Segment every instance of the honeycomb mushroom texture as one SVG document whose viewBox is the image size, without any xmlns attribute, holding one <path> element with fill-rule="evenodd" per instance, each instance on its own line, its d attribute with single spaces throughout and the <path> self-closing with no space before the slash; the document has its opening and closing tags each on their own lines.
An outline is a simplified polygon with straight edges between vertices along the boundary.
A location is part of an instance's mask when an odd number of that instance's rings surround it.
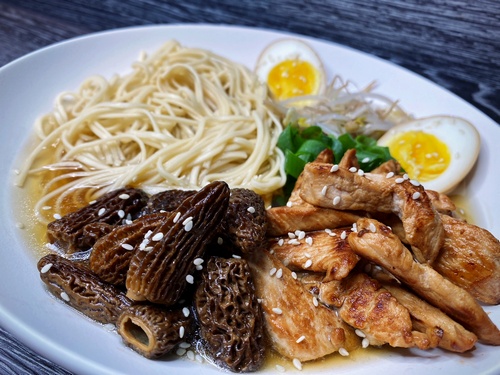
<svg viewBox="0 0 500 375">
<path fill-rule="evenodd" d="M 49 291 L 57 297 L 95 321 L 106 324 L 108 323 L 115 324 L 120 314 L 126 309 L 132 305 L 132 301 L 128 299 L 122 291 L 112 285 L 101 280 L 87 268 L 81 264 L 73 262 L 55 254 L 50 254 L 41 258 L 37 265 L 42 281 L 46 284 Z"/>
<path fill-rule="evenodd" d="M 127 273 L 126 280 L 127 296 L 134 300 L 145 300 L 170 306 L 177 302 L 189 283 L 194 282 L 193 278 L 196 270 L 193 260 L 203 257 L 206 248 L 216 234 L 221 221 L 227 211 L 230 190 L 226 182 L 214 182 L 207 185 L 195 194 L 185 199 L 176 211 L 172 212 L 164 222 L 156 228 L 142 245 L 143 249 L 133 254 Z"/>
<path fill-rule="evenodd" d="M 47 229 L 47 235 L 49 242 L 55 244 L 68 253 L 72 253 L 79 250 L 87 250 L 91 245 L 85 240 L 84 231 L 84 227 L 89 224 L 98 222 L 113 225 L 122 223 L 123 219 L 129 217 L 133 219 L 138 215 L 140 210 L 145 206 L 148 198 L 147 194 L 141 190 L 130 188 L 124 188 L 112 191 L 99 198 L 95 202 L 84 207 L 48 224 Z"/>
<path fill-rule="evenodd" d="M 239 249 L 242 253 L 247 254 L 251 253 L 264 245 L 266 240 L 267 224 L 267 216 L 264 202 L 261 196 L 249 189 L 236 188 L 231 190 L 228 211 L 222 224 L 220 237 L 223 239 L 224 246 L 234 249 Z"/>
<path fill-rule="evenodd" d="M 115 227 L 111 232 L 97 240 L 92 249 L 89 260 L 90 269 L 103 280 L 115 285 L 120 286 L 125 285 L 125 281 L 130 261 L 135 251 L 139 251 L 139 247 L 148 231 L 152 231 L 168 218 L 168 213 L 156 213 L 142 216 L 129 224 Z"/>
<path fill-rule="evenodd" d="M 194 300 L 197 319 L 200 326 L 200 335 L 207 354 L 211 356 L 214 362 L 221 367 L 236 372 L 249 372 L 258 370 L 262 365 L 264 358 L 264 337 L 262 311 L 258 302 L 247 262 L 243 259 L 211 257 L 208 262 L 202 274 L 202 279 L 196 291 Z"/>
<path fill-rule="evenodd" d="M 157 305 L 136 305 L 124 311 L 120 316 L 117 323 L 118 332 L 121 336 L 126 345 L 130 347 L 137 352 L 147 358 L 156 359 L 168 354 L 175 346 L 186 339 L 194 329 L 194 321 L 191 314 L 184 314 L 181 309 L 168 310 Z"/>
</svg>

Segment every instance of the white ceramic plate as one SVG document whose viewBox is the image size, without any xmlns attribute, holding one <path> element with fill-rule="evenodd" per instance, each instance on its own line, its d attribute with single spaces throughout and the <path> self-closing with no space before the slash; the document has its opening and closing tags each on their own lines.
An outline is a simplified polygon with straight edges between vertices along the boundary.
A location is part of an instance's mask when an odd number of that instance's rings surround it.
<svg viewBox="0 0 500 375">
<path fill-rule="evenodd" d="M 22 208 L 15 196 L 18 189 L 13 187 L 13 170 L 18 167 L 20 150 L 26 143 L 36 117 L 51 110 L 54 98 L 60 91 L 76 89 L 85 78 L 96 73 L 109 77 L 114 73 L 126 73 L 141 50 L 153 51 L 166 41 L 173 38 L 188 46 L 205 48 L 252 67 L 262 49 L 270 42 L 287 35 L 281 33 L 245 28 L 199 25 L 172 25 L 123 29 L 81 37 L 45 48 L 17 60 L 0 69 L 0 177 L 4 187 L 0 193 L 1 236 L 3 244 L 0 250 L 2 269 L 0 276 L 0 323 L 21 340 L 38 352 L 76 373 L 85 374 L 187 374 L 196 371 L 201 375 L 221 373 L 211 365 L 182 360 L 148 361 L 123 346 L 118 335 L 84 318 L 69 307 L 49 296 L 39 279 L 34 253 L 13 218 L 14 213 Z M 317 40 L 304 38 L 317 50 L 327 67 L 329 75 L 338 74 L 363 86 L 376 79 L 380 85 L 378 91 L 399 100 L 405 109 L 418 116 L 445 114 L 461 116 L 475 124 L 481 134 L 482 148 L 478 163 L 464 185 L 476 222 L 490 230 L 496 237 L 500 237 L 500 201 L 497 196 L 499 180 L 495 165 L 500 159 L 500 127 L 488 117 L 461 99 L 427 80 L 387 62 L 345 47 Z M 445 372 L 457 374 L 499 374 L 498 348 L 479 344 L 476 350 L 463 356 L 436 350 L 427 352 L 400 350 L 385 350 L 365 356 L 360 354 L 334 361 L 330 369 L 326 366 L 304 366 L 304 372 L 314 373 L 359 374 L 387 374 L 394 373 L 415 374 Z M 494 321 L 500 325 L 500 307 L 485 307 Z M 276 369 L 272 366 L 260 371 L 264 373 L 275 373 Z M 291 366 L 288 371 L 297 371 Z"/>
</svg>

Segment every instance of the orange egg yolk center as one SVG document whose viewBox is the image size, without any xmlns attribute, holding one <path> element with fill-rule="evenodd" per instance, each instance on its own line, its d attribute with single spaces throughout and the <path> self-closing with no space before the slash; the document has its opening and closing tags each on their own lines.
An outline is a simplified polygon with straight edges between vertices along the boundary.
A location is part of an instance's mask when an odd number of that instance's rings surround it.
<svg viewBox="0 0 500 375">
<path fill-rule="evenodd" d="M 444 172 L 448 167 L 451 160 L 451 156 L 447 145 L 434 135 L 419 131 L 408 131 L 397 135 L 391 139 L 388 145 L 391 155 L 399 162 L 410 178 L 423 182 L 430 181 L 436 178 Z"/>
<path fill-rule="evenodd" d="M 268 76 L 268 85 L 273 95 L 279 100 L 283 100 L 298 96 L 314 94 L 318 92 L 320 79 L 318 70 L 313 65 L 308 62 L 299 60 L 285 60 L 273 67 Z"/>
</svg>

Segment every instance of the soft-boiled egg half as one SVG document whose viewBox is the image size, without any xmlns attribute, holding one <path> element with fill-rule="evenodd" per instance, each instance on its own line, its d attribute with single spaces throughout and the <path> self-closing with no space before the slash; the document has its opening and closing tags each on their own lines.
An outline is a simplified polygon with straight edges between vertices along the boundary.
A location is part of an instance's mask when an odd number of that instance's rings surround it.
<svg viewBox="0 0 500 375">
<path fill-rule="evenodd" d="M 480 137 L 475 127 L 467 121 L 461 118 L 449 116 L 433 116 L 412 121 L 393 127 L 378 140 L 378 144 L 389 147 L 392 157 L 396 159 L 411 179 L 418 180 L 426 189 L 433 190 L 443 193 L 449 193 L 462 181 L 472 168 L 478 156 L 480 148 Z"/>
<path fill-rule="evenodd" d="M 280 101 L 306 95 L 315 95 L 320 93 L 324 90 L 325 82 L 325 74 L 322 62 L 316 53 L 309 45 L 302 41 L 295 39 L 281 39 L 272 43 L 265 48 L 259 57 L 256 66 L 255 71 L 261 81 L 267 84 L 274 98 Z"/>
</svg>

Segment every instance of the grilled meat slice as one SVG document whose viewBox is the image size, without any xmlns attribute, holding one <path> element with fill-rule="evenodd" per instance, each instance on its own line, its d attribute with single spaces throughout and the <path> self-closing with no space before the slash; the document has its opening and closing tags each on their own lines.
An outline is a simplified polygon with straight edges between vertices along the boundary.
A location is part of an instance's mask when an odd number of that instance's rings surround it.
<svg viewBox="0 0 500 375">
<path fill-rule="evenodd" d="M 359 257 L 353 252 L 348 243 L 346 237 L 350 232 L 350 228 L 340 228 L 328 231 L 300 232 L 296 235 L 276 238 L 270 239 L 268 249 L 282 262 L 289 268 L 296 271 L 303 270 L 325 273 L 324 281 L 335 280 L 340 280 L 347 276 L 359 261 Z"/>
<path fill-rule="evenodd" d="M 481 302 L 489 304 L 500 304 L 500 242 L 487 230 L 446 215 L 442 215 L 445 232 L 445 241 L 440 254 L 433 264 L 434 269 L 455 284 L 465 289 Z"/>
<path fill-rule="evenodd" d="M 337 308 L 342 319 L 351 326 L 361 331 L 360 335 L 365 337 L 371 345 L 381 345 L 388 344 L 394 347 L 417 347 L 421 349 L 428 349 L 438 346 L 438 337 L 430 337 L 413 329 L 409 311 L 375 280 L 363 273 L 353 272 L 341 281 L 324 282 L 319 274 L 310 274 L 299 278 L 309 290 L 317 295 L 319 300 L 329 306 Z"/>
<path fill-rule="evenodd" d="M 265 327 L 272 346 L 277 352 L 286 357 L 303 361 L 313 360 L 337 351 L 341 348 L 351 351 L 359 347 L 359 339 L 351 328 L 340 319 L 334 311 L 320 304 L 316 307 L 313 297 L 278 259 L 266 251 L 257 251 L 249 259 L 249 264 L 256 289 L 256 293 L 261 302 L 264 315 Z M 270 270 L 274 268 L 281 270 L 272 276 Z M 303 335 L 304 339 L 299 340 Z"/>
<path fill-rule="evenodd" d="M 378 272 L 374 277 L 380 281 L 383 287 L 391 293 L 401 304 L 407 308 L 410 313 L 414 329 L 431 336 L 436 336 L 439 340 L 438 346 L 444 349 L 455 352 L 465 352 L 473 349 L 477 339 L 476 335 L 466 329 L 447 315 L 437 308 L 431 305 L 406 289 L 394 282 L 386 280 L 382 281 L 377 276 L 383 272 Z"/>
<path fill-rule="evenodd" d="M 350 234 L 348 238 L 351 246 L 356 253 L 384 268 L 427 301 L 447 314 L 469 330 L 476 334 L 479 340 L 487 344 L 500 345 L 500 331 L 491 320 L 482 308 L 468 292 L 449 281 L 428 265 L 419 263 L 414 260 L 411 253 L 392 232 L 390 228 L 373 219 L 360 219 L 357 223 L 358 232 Z"/>
<path fill-rule="evenodd" d="M 341 167 L 337 170 L 332 172 L 332 165 L 323 163 L 309 163 L 304 167 L 300 196 L 308 203 L 322 207 L 344 210 L 360 210 L 369 212 L 390 213 L 396 214 L 402 221 L 406 238 L 409 243 L 416 258 L 422 263 L 427 262 L 432 263 L 437 256 L 444 241 L 444 230 L 439 215 L 432 205 L 423 187 L 415 182 L 399 177 L 387 177 L 380 174 L 373 174 L 367 173 L 360 175 Z"/>
<path fill-rule="evenodd" d="M 356 222 L 361 217 L 358 213 L 314 206 L 310 204 L 305 203 L 300 205 L 273 207 L 267 210 L 268 222 L 268 228 L 267 235 L 271 237 L 280 236 L 297 230 L 308 231 L 324 230 L 326 228 L 332 229 L 345 226 L 349 226 Z"/>
</svg>

